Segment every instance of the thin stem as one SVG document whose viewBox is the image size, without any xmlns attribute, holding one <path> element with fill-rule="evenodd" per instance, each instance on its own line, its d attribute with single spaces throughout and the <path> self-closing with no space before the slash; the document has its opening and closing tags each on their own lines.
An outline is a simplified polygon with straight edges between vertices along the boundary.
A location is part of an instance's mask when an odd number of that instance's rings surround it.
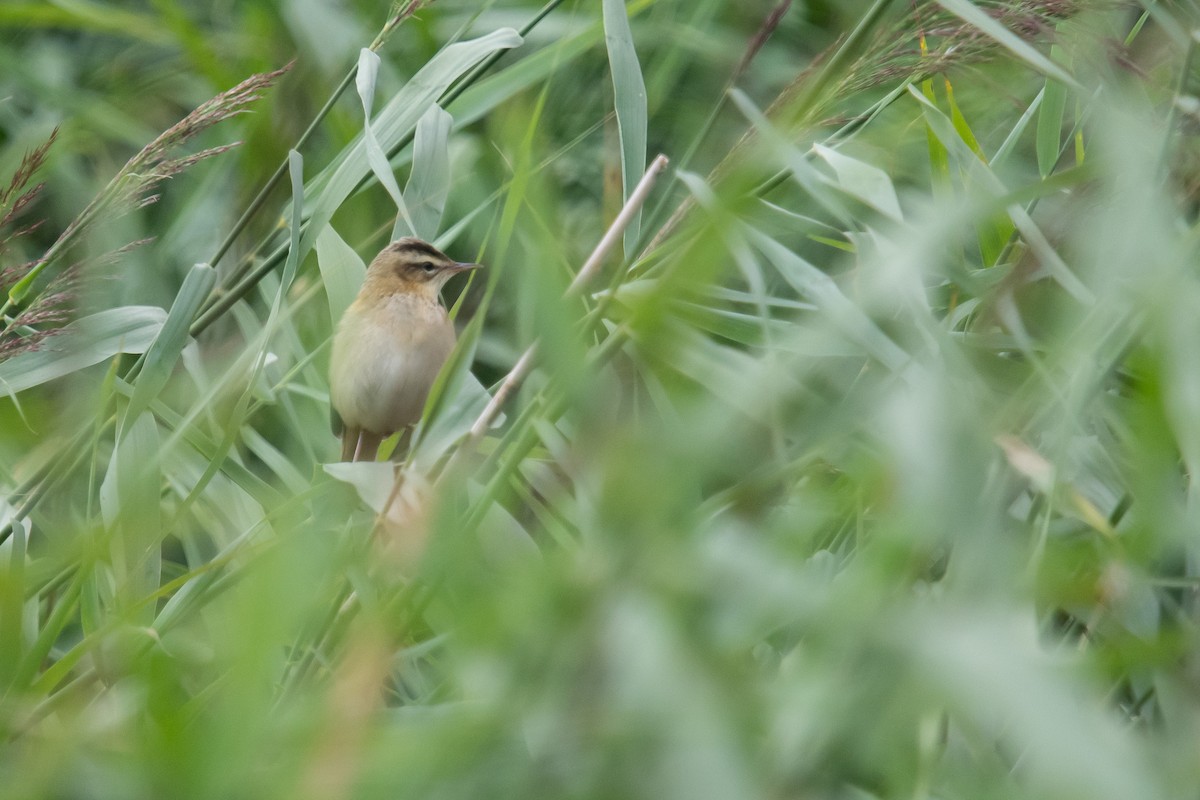
<svg viewBox="0 0 1200 800">
<path fill-rule="evenodd" d="M 288 172 L 288 162 L 285 158 L 260 190 L 226 236 L 208 262 L 210 266 L 216 266 L 226 254 L 236 239 L 245 229 L 251 220 L 261 209 L 270 194 Z M 301 150 L 331 111 L 333 107 L 345 91 L 354 82 L 357 72 L 357 63 L 348 72 L 309 125 L 296 142 L 292 149 Z"/>
<path fill-rule="evenodd" d="M 285 242 L 264 259 L 259 266 L 226 292 L 216 297 L 200 314 L 190 327 L 190 335 L 194 337 L 199 335 L 253 289 L 263 278 L 285 259 L 289 245 Z"/>
<path fill-rule="evenodd" d="M 260 190 L 223 240 L 208 263 L 215 267 L 228 251 L 236 239 L 245 229 L 251 220 L 261 209 L 269 195 L 288 172 L 288 160 L 285 158 Z M 332 110 L 335 104 L 354 81 L 357 75 L 358 64 L 355 62 L 291 149 L 301 150 Z M 370 45 L 369 50 L 377 51 L 386 41 L 403 20 L 414 13 L 423 3 L 419 0 L 413 0 L 391 18 Z"/>
<path fill-rule="evenodd" d="M 68 445 L 62 452 L 69 454 L 67 462 L 60 460 L 49 462 L 40 469 L 13 492 L 14 497 L 24 496 L 24 501 L 14 510 L 10 520 L 0 529 L 0 545 L 12 535 L 14 522 L 25 519 L 53 486 L 67 475 L 71 473 L 88 452 L 84 445 L 93 431 L 91 424 L 84 426 L 72 436 Z M 112 416 L 104 423 L 98 435 L 103 435 L 111 428 L 115 428 L 116 417 Z"/>
<path fill-rule="evenodd" d="M 631 194 L 628 200 L 567 289 L 566 297 L 575 296 L 598 274 L 600 267 L 620 239 L 632 219 L 645 202 L 657 178 L 669 163 L 665 155 L 660 154 L 656 157 Z M 536 340 L 524 353 L 502 382 L 501 386 L 472 426 L 464 446 L 465 450 L 473 450 L 499 415 L 501 409 L 531 371 L 536 355 Z"/>
<path fill-rule="evenodd" d="M 792 0 L 782 0 L 766 17 L 732 72 L 715 103 L 685 152 L 677 163 L 677 170 L 687 170 L 696 154 L 710 133 L 728 100 L 730 93 L 779 24 L 791 5 Z M 633 252 L 640 252 L 650 231 L 655 230 L 665 211 L 671 194 L 664 194 L 649 214 L 637 246 Z"/>
</svg>

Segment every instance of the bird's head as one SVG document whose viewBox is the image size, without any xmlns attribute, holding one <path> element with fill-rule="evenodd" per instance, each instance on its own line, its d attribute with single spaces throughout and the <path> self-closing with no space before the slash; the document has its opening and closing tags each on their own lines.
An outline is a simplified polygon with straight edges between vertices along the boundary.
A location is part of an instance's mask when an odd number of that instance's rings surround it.
<svg viewBox="0 0 1200 800">
<path fill-rule="evenodd" d="M 364 289 L 380 295 L 399 293 L 410 293 L 436 300 L 438 293 L 449 278 L 461 272 L 478 268 L 478 264 L 458 262 L 454 261 L 432 245 L 416 237 L 404 237 L 386 246 L 369 265 Z"/>
</svg>

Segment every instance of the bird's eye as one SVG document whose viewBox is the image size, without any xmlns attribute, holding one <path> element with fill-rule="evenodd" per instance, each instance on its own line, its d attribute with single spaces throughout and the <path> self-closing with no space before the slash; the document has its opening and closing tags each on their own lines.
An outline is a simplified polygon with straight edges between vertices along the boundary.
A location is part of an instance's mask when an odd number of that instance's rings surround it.
<svg viewBox="0 0 1200 800">
<path fill-rule="evenodd" d="M 430 262 L 423 262 L 419 267 L 428 275 L 433 274 L 436 270 L 435 265 Z"/>
</svg>

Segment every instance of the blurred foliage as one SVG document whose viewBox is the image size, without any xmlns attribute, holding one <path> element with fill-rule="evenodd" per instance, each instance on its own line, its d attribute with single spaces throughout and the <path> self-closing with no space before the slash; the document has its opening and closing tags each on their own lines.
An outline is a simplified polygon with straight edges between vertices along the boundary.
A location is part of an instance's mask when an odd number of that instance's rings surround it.
<svg viewBox="0 0 1200 800">
<path fill-rule="evenodd" d="M 1194 475 L 1200 474 L 1200 278 L 1197 274 L 1196 10 L 1193 3 L 1048 0 L 810 2 L 679 0 L 382 3 L 291 0 L 204 3 L 74 1 L 0 6 L 0 342 L 0 769 L 6 798 L 454 797 L 1155 798 L 1195 793 L 1200 722 L 1200 555 Z M 427 407 L 406 463 L 338 464 L 328 424 L 328 338 L 364 264 L 395 231 L 398 207 L 380 175 L 432 226 L 438 191 L 448 192 L 435 240 L 452 255 L 487 267 L 449 292 L 461 343 Z M 656 152 L 672 158 L 637 222 L 584 292 L 566 292 Z M 529 346 L 536 366 L 491 427 L 468 431 Z M 239 114 L 225 91 L 293 64 Z M 137 159 L 159 141 L 183 147 L 165 171 Z M 124 177 L 162 197 L 113 193 Z M 203 116 L 185 139 L 158 137 Z M 376 144 L 391 162 L 385 173 L 366 154 Z"/>
</svg>

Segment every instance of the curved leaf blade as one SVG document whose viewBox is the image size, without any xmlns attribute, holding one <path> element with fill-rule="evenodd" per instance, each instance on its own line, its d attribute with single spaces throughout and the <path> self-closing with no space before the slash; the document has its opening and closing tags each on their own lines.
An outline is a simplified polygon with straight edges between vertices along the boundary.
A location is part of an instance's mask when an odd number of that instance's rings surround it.
<svg viewBox="0 0 1200 800">
<path fill-rule="evenodd" d="M 47 341 L 41 349 L 20 354 L 0 364 L 0 391 L 13 395 L 27 389 L 65 376 L 107 360 L 121 353 L 138 354 L 145 352 L 155 340 L 167 319 L 166 311 L 156 306 L 125 306 L 103 311 L 80 319 L 66 326 L 63 332 Z"/>
</svg>

